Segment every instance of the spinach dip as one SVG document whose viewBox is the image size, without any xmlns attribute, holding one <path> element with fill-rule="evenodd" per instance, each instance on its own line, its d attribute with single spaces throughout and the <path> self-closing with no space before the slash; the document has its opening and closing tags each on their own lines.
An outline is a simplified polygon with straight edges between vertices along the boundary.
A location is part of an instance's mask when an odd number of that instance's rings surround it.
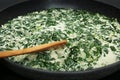
<svg viewBox="0 0 120 80">
<path fill-rule="evenodd" d="M 65 38 L 68 42 L 67 44 L 56 49 L 51 49 L 46 51 L 34 53 L 32 54 L 27 54 L 9 57 L 8 59 L 18 64 L 33 68 L 46 70 L 57 71 L 70 71 L 87 70 L 102 67 L 116 62 L 120 60 L 120 25 L 117 19 L 107 17 L 101 14 L 97 13 L 93 13 L 83 10 L 63 9 L 47 9 L 49 10 L 45 10 L 33 12 L 22 16 L 18 16 L 18 17 L 8 21 L 6 24 L 1 25 L 0 32 L 0 51 L 13 50 L 23 49 L 26 48 L 46 43 L 48 43 L 56 41 L 65 40 Z"/>
</svg>

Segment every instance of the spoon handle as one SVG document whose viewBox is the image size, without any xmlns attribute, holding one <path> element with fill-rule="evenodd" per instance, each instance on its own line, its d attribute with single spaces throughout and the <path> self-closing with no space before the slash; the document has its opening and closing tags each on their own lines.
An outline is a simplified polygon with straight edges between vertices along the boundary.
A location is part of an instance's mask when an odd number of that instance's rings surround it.
<svg viewBox="0 0 120 80">
<path fill-rule="evenodd" d="M 48 49 L 52 47 L 62 45 L 67 43 L 67 40 L 63 40 L 61 41 L 57 41 L 46 44 L 44 44 L 32 47 L 18 50 L 5 51 L 1 51 L 0 54 L 0 58 L 3 58 L 12 56 L 19 55 L 23 54 L 36 52 L 41 51 L 47 50 Z"/>
</svg>

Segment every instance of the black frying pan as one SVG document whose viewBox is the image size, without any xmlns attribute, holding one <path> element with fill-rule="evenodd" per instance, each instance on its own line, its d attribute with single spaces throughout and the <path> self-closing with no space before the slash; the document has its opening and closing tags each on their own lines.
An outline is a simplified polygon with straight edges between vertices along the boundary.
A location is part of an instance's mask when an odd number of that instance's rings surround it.
<svg viewBox="0 0 120 80">
<path fill-rule="evenodd" d="M 0 13 L 0 25 L 5 23 L 9 20 L 20 15 L 25 15 L 27 13 L 35 11 L 39 11 L 44 9 L 53 8 L 67 8 L 80 9 L 87 10 L 92 12 L 99 13 L 103 14 L 109 17 L 113 17 L 118 19 L 120 22 L 120 10 L 114 7 L 108 5 L 93 1 L 94 0 L 31 0 L 11 7 L 1 12 Z M 15 72 L 23 76 L 36 80 L 96 80 L 104 77 L 111 74 L 116 71 L 119 70 L 120 66 L 120 62 L 117 62 L 113 64 L 100 68 L 95 69 L 87 71 L 83 71 L 69 72 L 56 72 L 44 70 L 39 70 L 30 68 L 20 65 L 16 64 L 12 62 L 7 59 L 3 59 L 3 63 L 9 68 Z"/>
</svg>

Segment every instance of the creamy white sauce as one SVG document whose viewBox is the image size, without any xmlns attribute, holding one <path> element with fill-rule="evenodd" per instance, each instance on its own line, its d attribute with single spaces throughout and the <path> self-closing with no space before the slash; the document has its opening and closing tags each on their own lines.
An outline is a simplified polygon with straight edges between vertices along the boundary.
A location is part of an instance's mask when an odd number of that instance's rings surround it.
<svg viewBox="0 0 120 80">
<path fill-rule="evenodd" d="M 97 68 L 105 66 L 116 62 L 120 60 L 117 58 L 119 55 L 120 49 L 119 44 L 120 46 L 120 42 L 114 43 L 113 43 L 115 39 L 119 40 L 120 38 L 120 34 L 114 30 L 114 26 L 118 30 L 120 30 L 120 25 L 117 21 L 116 19 L 112 21 L 111 21 L 106 17 L 102 15 L 98 14 L 91 14 L 91 13 L 78 10 L 80 14 L 76 15 L 73 9 L 68 10 L 64 9 L 53 9 L 51 12 L 44 10 L 40 12 L 35 12 L 28 14 L 30 15 L 22 16 L 17 16 L 19 17 L 12 20 L 10 20 L 14 23 L 7 23 L 3 25 L 0 31 L 0 43 L 1 43 L 0 47 L 1 51 L 9 50 L 9 49 L 13 50 L 22 49 L 26 47 L 29 47 L 46 43 L 55 42 L 53 41 L 67 39 L 68 43 L 66 46 L 57 48 L 55 49 L 50 49 L 48 52 L 46 51 L 45 55 L 40 53 L 31 54 L 27 55 L 23 55 L 11 57 L 9 59 L 13 60 L 13 61 L 21 64 L 25 61 L 26 62 L 22 65 L 33 67 L 31 68 L 38 68 L 47 69 L 47 65 L 50 65 L 49 69 L 53 70 L 54 67 L 56 71 L 57 70 L 65 71 L 80 70 L 85 70 L 92 67 Z M 111 51 L 110 46 L 112 46 L 117 50 L 115 51 Z M 112 40 L 111 42 L 110 42 L 104 39 L 108 38 Z M 107 48 L 108 52 L 103 50 Z M 108 47 L 105 48 L 105 45 L 108 45 Z M 38 64 L 34 63 L 35 61 L 39 63 Z M 26 57 L 28 60 L 27 62 L 25 59 Z M 101 54 L 99 50 L 103 51 L 102 52 Z M 46 22 L 50 20 L 52 22 Z M 108 29 L 112 30 L 110 32 Z M 102 43 L 100 44 L 98 46 L 98 43 Z M 100 50 L 99 46 L 100 47 L 102 48 Z M 96 17 L 98 18 L 96 21 Z M 108 31 L 108 33 L 107 34 L 107 29 Z"/>
</svg>

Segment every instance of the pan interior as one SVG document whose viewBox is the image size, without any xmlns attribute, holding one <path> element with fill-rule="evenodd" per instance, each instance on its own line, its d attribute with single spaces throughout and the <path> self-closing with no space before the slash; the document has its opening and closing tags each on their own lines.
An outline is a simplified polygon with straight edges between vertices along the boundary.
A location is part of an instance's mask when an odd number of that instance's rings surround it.
<svg viewBox="0 0 120 80">
<path fill-rule="evenodd" d="M 90 11 L 94 13 L 97 13 L 95 12 L 102 14 L 103 14 L 110 17 L 114 17 L 119 19 L 120 18 L 116 15 L 111 15 L 114 14 L 119 13 L 119 11 L 111 12 L 113 13 L 109 14 L 109 9 L 107 12 L 104 7 L 103 9 L 102 7 L 104 6 L 105 7 L 105 5 L 103 5 L 101 8 L 100 6 L 99 4 L 98 7 L 100 7 L 100 8 L 97 8 L 97 5 L 99 3 L 94 2 L 94 3 L 88 2 L 87 3 L 83 1 L 82 1 L 83 4 L 80 4 L 82 3 L 80 2 L 76 3 L 74 2 L 73 4 L 71 0 L 68 4 L 66 1 L 59 0 L 61 1 L 59 3 L 55 1 L 53 4 L 50 0 L 48 3 L 47 3 L 43 1 L 44 5 L 42 3 L 41 6 L 39 2 L 39 4 L 33 1 L 33 2 L 35 5 L 33 8 L 33 4 L 31 7 L 30 5 L 31 3 L 28 2 L 23 4 L 19 5 L 16 6 L 18 7 L 14 7 L 14 6 L 9 9 L 9 8 L 2 12 L 1 13 L 0 15 L 4 15 L 2 14 L 5 13 L 10 10 L 11 11 L 11 15 L 10 13 L 9 17 L 6 18 L 2 16 L 3 21 L 1 21 L 2 24 L 8 20 L 20 15 L 25 15 L 30 12 L 44 10 L 44 9 L 57 8 L 63 8 L 70 9 L 70 8 L 75 9 L 79 9 L 82 10 L 80 9 Z M 87 4 L 89 3 L 89 5 L 91 3 L 91 7 L 90 5 L 87 7 L 82 5 L 84 4 Z M 29 5 L 27 7 L 23 8 L 21 5 L 27 5 L 25 4 Z M 112 10 L 116 10 L 112 8 L 113 7 L 107 6 L 106 7 L 106 8 L 110 8 Z M 14 15 L 14 14 L 17 10 L 17 14 Z M 14 11 L 14 9 L 17 9 L 15 8 L 20 8 L 18 9 Z M 114 49 L 113 45 L 111 48 L 114 50 Z M 37 4 L 39 5 L 36 5 Z"/>
<path fill-rule="evenodd" d="M 0 24 L 3 24 L 7 22 L 7 21 L 12 19 L 20 15 L 24 15 L 30 12 L 44 10 L 44 9 L 55 8 L 65 8 L 80 9 L 89 11 L 97 13 L 96 12 L 106 15 L 105 16 L 117 18 L 119 21 L 120 19 L 120 10 L 114 7 L 104 4 L 94 1 L 84 0 L 73 0 L 75 1 L 71 0 L 53 0 L 55 1 L 49 0 L 45 0 L 47 1 L 41 0 L 40 1 L 38 0 L 35 1 L 33 0 L 25 2 L 24 2 L 20 4 L 10 7 L 5 10 L 1 12 L 0 13 Z"/>
</svg>

